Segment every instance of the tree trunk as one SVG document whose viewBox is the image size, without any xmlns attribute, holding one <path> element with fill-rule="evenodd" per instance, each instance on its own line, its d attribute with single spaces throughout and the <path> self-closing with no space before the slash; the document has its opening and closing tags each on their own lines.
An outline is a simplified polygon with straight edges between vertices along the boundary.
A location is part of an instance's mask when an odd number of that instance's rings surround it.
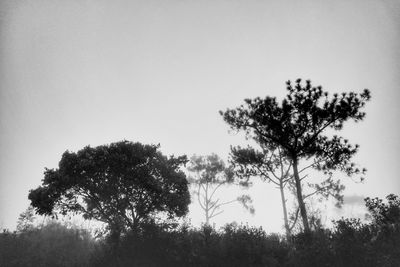
<svg viewBox="0 0 400 267">
<path fill-rule="evenodd" d="M 209 211 L 210 211 L 209 204 L 210 206 L 210 201 L 208 197 L 208 192 L 209 186 L 208 181 L 206 185 L 205 196 L 205 211 L 206 221 L 206 225 L 209 225 L 210 216 Z"/>
<path fill-rule="evenodd" d="M 298 202 L 300 210 L 300 214 L 302 218 L 305 233 L 309 233 L 310 232 L 310 228 L 307 216 L 307 214 L 303 197 L 302 192 L 301 183 L 298 171 L 298 161 L 296 157 L 293 157 L 293 172 L 295 181 L 297 197 Z"/>
<path fill-rule="evenodd" d="M 209 211 L 207 208 L 205 211 L 205 217 L 206 221 L 205 224 L 208 225 L 209 225 L 210 218 L 209 217 Z"/>
<path fill-rule="evenodd" d="M 110 238 L 111 252 L 113 257 L 115 260 L 115 262 L 114 263 L 116 267 L 120 267 L 121 265 L 120 252 L 119 250 L 120 246 L 121 230 L 119 226 L 115 226 L 111 229 Z"/>
<path fill-rule="evenodd" d="M 291 235 L 289 225 L 287 212 L 286 201 L 284 193 L 284 190 L 283 185 L 281 180 L 280 185 L 280 191 L 282 204 L 284 219 L 284 224 L 286 232 L 286 237 L 289 242 Z"/>
</svg>

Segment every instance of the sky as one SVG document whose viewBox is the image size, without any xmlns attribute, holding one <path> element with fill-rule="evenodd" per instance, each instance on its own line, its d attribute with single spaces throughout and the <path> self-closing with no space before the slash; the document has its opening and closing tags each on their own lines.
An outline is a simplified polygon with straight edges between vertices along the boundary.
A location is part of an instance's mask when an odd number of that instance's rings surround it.
<svg viewBox="0 0 400 267">
<path fill-rule="evenodd" d="M 400 181 L 396 170 L 400 158 L 399 125 L 400 109 L 398 102 L 400 98 L 400 2 L 393 0 L 300 1 L 222 0 L 205 1 L 183 0 L 112 1 L 100 0 L 2 0 L 0 6 L 0 227 L 14 229 L 19 214 L 29 206 L 28 192 L 41 184 L 44 168 L 56 168 L 64 150 L 76 151 L 87 145 L 95 146 L 123 140 L 160 144 L 162 153 L 169 155 L 205 155 L 214 152 L 227 160 L 230 145 L 247 144 L 242 135 L 232 133 L 217 111 L 240 106 L 245 98 L 275 96 L 281 99 L 285 94 L 285 81 L 299 78 L 308 79 L 330 92 L 361 92 L 365 87 L 371 90 L 372 98 L 365 108 L 367 115 L 362 123 L 347 122 L 340 134 L 361 147 L 354 161 L 369 170 L 362 185 L 344 177 L 347 203 L 342 211 L 329 207 L 325 216 L 327 221 L 336 216 L 356 215 L 364 197 L 383 197 L 390 193 L 400 194 Z M 260 226 L 270 231 L 281 231 L 282 217 L 278 191 L 271 185 L 255 181 L 254 186 L 247 191 L 253 198 L 256 213 L 253 217 L 234 204 L 214 221 L 218 224 L 234 221 Z M 196 205 L 191 205 L 190 217 L 196 225 L 203 219 Z M 238 189 L 231 188 L 221 194 L 228 198 L 234 196 Z"/>
</svg>

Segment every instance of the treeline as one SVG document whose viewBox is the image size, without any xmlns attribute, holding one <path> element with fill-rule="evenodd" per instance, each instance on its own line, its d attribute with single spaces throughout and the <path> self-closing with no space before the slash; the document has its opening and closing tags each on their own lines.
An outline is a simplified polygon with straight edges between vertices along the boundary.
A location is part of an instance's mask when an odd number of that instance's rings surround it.
<svg viewBox="0 0 400 267">
<path fill-rule="evenodd" d="M 367 199 L 367 206 L 372 216 L 372 222 L 366 224 L 357 219 L 343 219 L 335 222 L 332 229 L 319 228 L 307 233 L 300 233 L 292 236 L 290 241 L 278 234 L 266 234 L 263 229 L 245 225 L 229 224 L 218 230 L 206 225 L 200 228 L 194 228 L 186 224 L 173 227 L 165 224 L 145 223 L 137 232 L 129 232 L 121 238 L 118 244 L 114 244 L 110 238 L 94 239 L 87 231 L 72 227 L 67 227 L 54 221 L 39 227 L 28 227 L 18 232 L 11 233 L 6 231 L 0 234 L 0 266 L 141 266 L 145 267 L 158 266 L 214 266 L 219 267 L 250 266 L 313 266 L 392 267 L 400 266 L 400 212 L 399 197 L 389 194 L 387 204 L 378 199 Z"/>
<path fill-rule="evenodd" d="M 362 181 L 366 170 L 353 161 L 353 157 L 358 151 L 359 146 L 350 144 L 345 138 L 327 133 L 327 129 L 339 131 L 347 121 L 361 121 L 365 118 L 364 106 L 370 99 L 370 92 L 333 94 L 333 98 L 319 86 L 314 87 L 309 80 L 303 82 L 299 79 L 294 82 L 286 82 L 287 95 L 280 103 L 273 97 L 246 99 L 244 104 L 236 108 L 219 112 L 223 119 L 234 132 L 242 132 L 257 145 L 244 147 L 232 146 L 228 166 L 215 154 L 207 156 L 193 156 L 189 162 L 186 155 L 168 156 L 161 153 L 160 146 L 124 141 L 93 147 L 87 146 L 77 152 L 65 151 L 56 169 L 46 168 L 41 186 L 30 190 L 28 197 L 31 203 L 31 213 L 22 214 L 16 233 L 3 232 L 0 236 L 0 266 L 247 266 L 400 266 L 400 199 L 394 195 L 388 195 L 386 204 L 382 199 L 365 199 L 373 222 L 366 224 L 354 219 L 343 219 L 334 223 L 333 229 L 326 229 L 315 221 L 306 204 L 314 197 L 321 200 L 333 197 L 339 207 L 343 202 L 344 186 L 336 176 L 338 172 Z M 210 227 L 210 221 L 222 212 L 224 205 L 239 201 L 249 212 L 254 213 L 251 196 L 243 195 L 227 200 L 219 199 L 216 192 L 225 185 L 250 186 L 251 180 L 259 178 L 279 188 L 285 235 L 267 234 L 261 229 L 243 225 L 228 224 L 220 230 Z M 68 227 L 56 222 L 35 226 L 32 222 L 33 213 L 46 216 L 78 214 L 87 219 L 105 223 L 104 233 L 96 240 L 85 230 Z M 204 212 L 205 225 L 200 229 L 176 222 L 188 214 L 188 206 L 195 198 Z M 293 196 L 296 206 L 291 210 L 285 204 Z M 189 173 L 184 173 L 185 164 Z M 190 185 L 195 192 L 191 195 Z"/>
</svg>

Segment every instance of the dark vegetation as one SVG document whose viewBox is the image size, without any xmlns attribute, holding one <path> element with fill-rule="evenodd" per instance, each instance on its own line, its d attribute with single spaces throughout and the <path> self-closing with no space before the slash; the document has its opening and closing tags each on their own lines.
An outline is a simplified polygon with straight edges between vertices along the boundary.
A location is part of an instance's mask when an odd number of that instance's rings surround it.
<svg viewBox="0 0 400 267">
<path fill-rule="evenodd" d="M 365 203 L 372 221 L 368 223 L 352 218 L 335 221 L 332 228 L 323 227 L 307 207 L 307 200 L 318 195 L 320 199 L 332 197 L 342 205 L 344 186 L 334 176 L 338 171 L 359 179 L 366 169 L 359 169 L 353 160 L 359 145 L 350 145 L 348 140 L 326 132 L 340 130 L 347 120 L 360 121 L 366 116 L 362 109 L 370 97 L 368 89 L 360 94 L 352 93 L 334 94 L 332 98 L 319 86 L 314 88 L 309 80 L 303 84 L 299 78 L 294 85 L 287 81 L 287 97 L 279 104 L 274 97 L 247 99 L 245 105 L 219 113 L 234 131 L 245 131 L 247 139 L 252 139 L 258 147 L 232 147 L 229 167 L 216 155 L 193 157 L 187 169 L 193 176 L 187 177 L 182 169 L 188 161 L 186 157 L 164 156 L 157 146 L 124 141 L 92 148 L 88 146 L 76 152 L 65 151 L 57 169 L 45 169 L 43 184 L 29 193 L 31 207 L 19 217 L 17 231 L 0 233 L 0 266 L 256 266 L 385 266 L 400 266 L 400 198 L 390 193 L 386 200 L 366 198 Z M 252 213 L 251 196 L 245 195 L 224 202 L 216 197 L 215 193 L 227 185 L 249 186 L 255 176 L 280 188 L 285 235 L 268 234 L 261 228 L 235 223 L 228 224 L 218 230 L 210 226 L 210 220 L 222 212 L 224 205 L 239 202 Z M 95 237 L 86 230 L 60 223 L 56 216 L 78 214 L 87 219 L 102 222 L 106 228 Z M 205 223 L 200 229 L 178 220 L 187 214 L 190 201 L 190 182 L 196 189 L 194 193 L 205 214 Z M 296 207 L 290 212 L 285 204 L 289 195 L 294 195 Z M 35 213 L 53 219 L 41 224 L 34 223 Z M 309 170 L 317 170 L 319 179 L 316 183 L 309 180 Z"/>
<path fill-rule="evenodd" d="M 206 225 L 201 228 L 194 228 L 184 224 L 172 228 L 164 224 L 147 223 L 142 225 L 140 231 L 130 231 L 122 237 L 116 255 L 106 238 L 94 240 L 86 231 L 67 227 L 55 222 L 39 227 L 29 227 L 22 231 L 13 233 L 5 232 L 0 235 L 0 266 L 194 266 L 326 266 L 395 267 L 400 266 L 400 200 L 398 196 L 389 195 L 386 202 L 380 199 L 366 199 L 366 205 L 371 212 L 372 220 L 368 225 L 357 219 L 342 219 L 335 222 L 332 229 L 317 228 L 308 233 L 299 233 L 292 236 L 291 241 L 278 234 L 266 234 L 263 229 L 245 225 L 229 224 L 218 230 Z"/>
</svg>

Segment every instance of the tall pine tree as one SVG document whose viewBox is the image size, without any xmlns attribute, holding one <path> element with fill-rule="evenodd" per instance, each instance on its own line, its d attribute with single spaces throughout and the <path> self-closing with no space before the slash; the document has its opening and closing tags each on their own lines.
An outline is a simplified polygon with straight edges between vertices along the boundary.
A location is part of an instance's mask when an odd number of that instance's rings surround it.
<svg viewBox="0 0 400 267">
<path fill-rule="evenodd" d="M 345 139 L 336 135 L 332 137 L 325 134 L 327 129 L 341 130 L 344 123 L 349 120 L 360 121 L 365 117 L 366 113 L 361 111 L 365 104 L 370 98 L 370 92 L 366 88 L 361 94 L 351 93 L 334 94 L 330 99 L 328 92 L 324 92 L 321 86 L 313 87 L 308 79 L 304 84 L 298 79 L 294 84 L 287 80 L 287 95 L 279 104 L 275 97 L 270 97 L 250 99 L 245 99 L 245 104 L 233 109 L 229 109 L 220 112 L 225 122 L 229 124 L 232 129 L 245 131 L 248 137 L 252 138 L 261 145 L 272 144 L 280 147 L 286 158 L 292 162 L 292 168 L 297 198 L 305 232 L 310 231 L 299 172 L 299 161 L 303 159 L 313 160 L 311 167 L 327 174 L 332 171 L 342 171 L 349 175 L 360 174 L 366 170 L 357 169 L 351 159 L 358 150 L 358 145 L 353 146 Z"/>
</svg>

